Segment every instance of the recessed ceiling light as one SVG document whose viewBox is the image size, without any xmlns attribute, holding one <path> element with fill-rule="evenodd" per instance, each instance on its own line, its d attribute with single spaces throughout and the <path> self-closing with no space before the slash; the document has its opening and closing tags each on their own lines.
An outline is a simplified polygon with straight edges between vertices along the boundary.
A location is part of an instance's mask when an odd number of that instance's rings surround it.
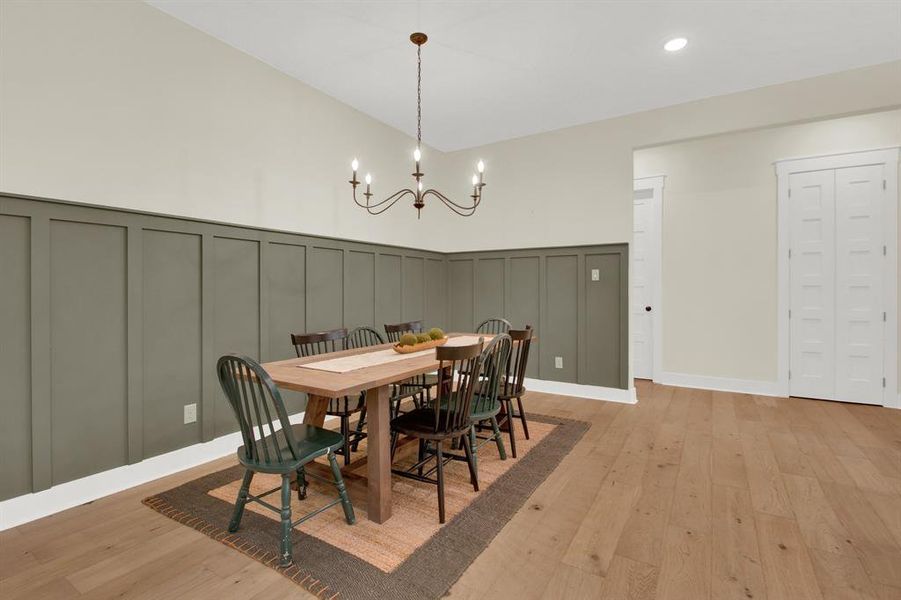
<svg viewBox="0 0 901 600">
<path fill-rule="evenodd" d="M 684 49 L 688 42 L 687 38 L 679 37 L 678 38 L 674 38 L 668 41 L 664 45 L 664 49 L 669 52 L 675 52 Z"/>
</svg>

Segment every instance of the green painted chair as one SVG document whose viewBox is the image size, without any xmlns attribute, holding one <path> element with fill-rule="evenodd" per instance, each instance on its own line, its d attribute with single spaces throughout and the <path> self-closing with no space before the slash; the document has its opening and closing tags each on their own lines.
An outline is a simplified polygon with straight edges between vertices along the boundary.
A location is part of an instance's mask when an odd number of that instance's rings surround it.
<svg viewBox="0 0 901 600">
<path fill-rule="evenodd" d="M 351 454 L 357 447 L 360 441 L 368 435 L 361 430 L 350 430 L 350 419 L 354 414 L 361 413 L 365 408 L 365 400 L 363 392 L 352 396 L 330 399 L 326 411 L 326 415 L 339 418 L 341 434 L 344 438 L 344 446 L 336 452 L 343 456 L 345 466 L 351 463 Z M 343 328 L 324 332 L 291 334 L 292 344 L 298 357 L 308 357 L 343 350 L 342 343 L 346 346 L 347 330 Z"/>
<path fill-rule="evenodd" d="M 304 424 L 292 425 L 277 387 L 263 368 L 253 360 L 245 356 L 230 354 L 220 358 L 217 364 L 218 379 L 239 424 L 244 444 L 237 451 L 238 460 L 246 469 L 228 530 L 233 533 L 239 529 L 246 502 L 256 502 L 281 515 L 281 530 L 280 565 L 286 567 L 293 563 L 292 540 L 292 528 L 341 502 L 348 525 L 355 523 L 355 516 L 335 455 L 335 450 L 344 444 L 344 437 L 335 432 Z M 298 496 L 301 500 L 306 497 L 307 476 L 332 484 L 337 488 L 338 499 L 292 522 L 291 517 L 291 476 L 296 472 Z M 249 489 L 255 473 L 281 474 L 282 478 L 281 486 L 257 495 L 250 494 Z M 324 454 L 328 456 L 333 478 L 329 480 L 305 472 L 305 465 Z M 281 509 L 267 502 L 261 498 L 281 490 Z"/>
<path fill-rule="evenodd" d="M 533 331 L 528 324 L 524 330 L 510 330 L 508 334 L 514 343 L 500 385 L 498 397 L 504 412 L 498 424 L 509 433 L 511 451 L 513 458 L 517 458 L 515 424 L 518 418 L 521 422 L 525 438 L 529 439 L 528 424 L 522 401 L 522 397 L 526 391 L 524 383 Z M 514 400 L 518 408 L 518 413 L 514 409 Z"/>
<path fill-rule="evenodd" d="M 512 324 L 507 320 L 503 318 L 498 318 L 496 317 L 487 319 L 480 323 L 476 328 L 475 332 L 481 334 L 494 334 L 507 333 L 512 328 Z"/>
<path fill-rule="evenodd" d="M 506 453 L 501 432 L 498 425 L 497 416 L 501 408 L 501 404 L 498 398 L 499 389 L 512 348 L 512 338 L 505 333 L 498 333 L 485 347 L 481 356 L 481 369 L 479 386 L 474 393 L 470 411 L 472 424 L 470 435 L 471 454 L 478 474 L 478 448 L 487 443 L 495 442 L 501 460 L 506 460 Z M 479 436 L 478 430 L 488 430 L 490 426 L 491 435 Z"/>
</svg>

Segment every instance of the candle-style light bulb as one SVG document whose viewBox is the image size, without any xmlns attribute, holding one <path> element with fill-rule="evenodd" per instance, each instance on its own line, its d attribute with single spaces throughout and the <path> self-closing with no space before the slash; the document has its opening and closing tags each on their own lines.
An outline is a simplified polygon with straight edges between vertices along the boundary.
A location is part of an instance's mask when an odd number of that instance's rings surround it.
<svg viewBox="0 0 901 600">
<path fill-rule="evenodd" d="M 358 169 L 359 165 L 358 159 L 354 158 L 351 163 L 352 169 L 355 173 Z"/>
<path fill-rule="evenodd" d="M 421 152 L 419 148 L 417 147 L 414 151 L 413 155 L 415 162 L 419 162 L 421 158 Z"/>
<path fill-rule="evenodd" d="M 478 177 L 474 174 L 472 177 L 472 184 L 473 186 L 477 186 L 478 184 Z"/>
<path fill-rule="evenodd" d="M 479 173 L 483 173 L 484 171 L 485 166 L 483 161 L 481 160 L 480 159 L 477 165 L 477 169 Z"/>
<path fill-rule="evenodd" d="M 367 185 L 370 185 L 372 181 L 372 178 L 371 174 L 367 173 L 365 176 L 365 181 Z"/>
</svg>

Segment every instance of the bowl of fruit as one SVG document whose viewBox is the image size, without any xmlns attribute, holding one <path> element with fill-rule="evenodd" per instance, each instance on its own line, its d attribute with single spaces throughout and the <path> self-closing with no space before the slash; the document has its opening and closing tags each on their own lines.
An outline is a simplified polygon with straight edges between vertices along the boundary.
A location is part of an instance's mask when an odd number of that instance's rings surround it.
<svg viewBox="0 0 901 600">
<path fill-rule="evenodd" d="M 408 354 L 440 346 L 446 343 L 448 338 L 444 332 L 439 328 L 433 328 L 427 333 L 408 333 L 401 336 L 399 340 L 392 348 L 397 352 L 403 354 Z"/>
</svg>

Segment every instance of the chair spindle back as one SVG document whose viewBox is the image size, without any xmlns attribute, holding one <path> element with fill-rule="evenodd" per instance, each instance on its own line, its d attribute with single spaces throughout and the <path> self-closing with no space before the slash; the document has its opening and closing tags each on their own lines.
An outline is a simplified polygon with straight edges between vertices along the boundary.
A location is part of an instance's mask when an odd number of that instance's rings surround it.
<svg viewBox="0 0 901 600">
<path fill-rule="evenodd" d="M 438 396 L 433 403 L 435 419 L 435 432 L 451 433 L 464 430 L 470 425 L 471 405 L 474 393 L 479 384 L 482 352 L 484 345 L 481 337 L 476 344 L 465 346 L 440 346 L 436 348 L 436 357 L 440 364 L 438 372 Z"/>
<path fill-rule="evenodd" d="M 511 330 L 507 333 L 513 341 L 513 345 L 509 360 L 507 362 L 506 373 L 502 383 L 501 393 L 505 395 L 516 395 L 524 389 L 524 381 L 533 331 L 529 324 L 522 330 Z"/>
<path fill-rule="evenodd" d="M 367 347 L 384 344 L 385 340 L 379 332 L 370 327 L 362 326 L 354 329 L 348 334 L 345 343 L 346 349 L 354 349 Z"/>
<path fill-rule="evenodd" d="M 505 375 L 506 364 L 509 359 L 512 347 L 512 340 L 509 335 L 501 333 L 496 335 L 485 347 L 481 355 L 481 369 L 479 385 L 472 401 L 472 413 L 481 413 L 489 410 L 496 404 L 501 382 Z"/>
<path fill-rule="evenodd" d="M 255 361 L 245 356 L 231 354 L 220 357 L 216 366 L 220 384 L 239 423 L 247 459 L 279 466 L 300 458 L 288 415 L 278 389 L 266 371 Z M 281 448 L 287 448 L 290 455 L 285 455 Z M 280 431 L 275 428 L 276 421 L 281 427 Z M 264 440 L 268 435 L 270 444 Z"/>
<path fill-rule="evenodd" d="M 507 333 L 512 328 L 512 324 L 507 320 L 503 318 L 489 318 L 478 325 L 475 332 L 482 334 L 496 334 Z"/>
<path fill-rule="evenodd" d="M 423 324 L 422 320 L 411 321 L 411 322 L 392 324 L 385 324 L 385 329 L 389 342 L 396 343 L 398 342 L 401 336 L 407 333 L 423 333 Z"/>
<path fill-rule="evenodd" d="M 291 334 L 291 339 L 298 357 L 305 357 L 343 350 L 342 343 L 347 337 L 347 330 L 342 328 L 324 332 L 297 334 Z"/>
</svg>

